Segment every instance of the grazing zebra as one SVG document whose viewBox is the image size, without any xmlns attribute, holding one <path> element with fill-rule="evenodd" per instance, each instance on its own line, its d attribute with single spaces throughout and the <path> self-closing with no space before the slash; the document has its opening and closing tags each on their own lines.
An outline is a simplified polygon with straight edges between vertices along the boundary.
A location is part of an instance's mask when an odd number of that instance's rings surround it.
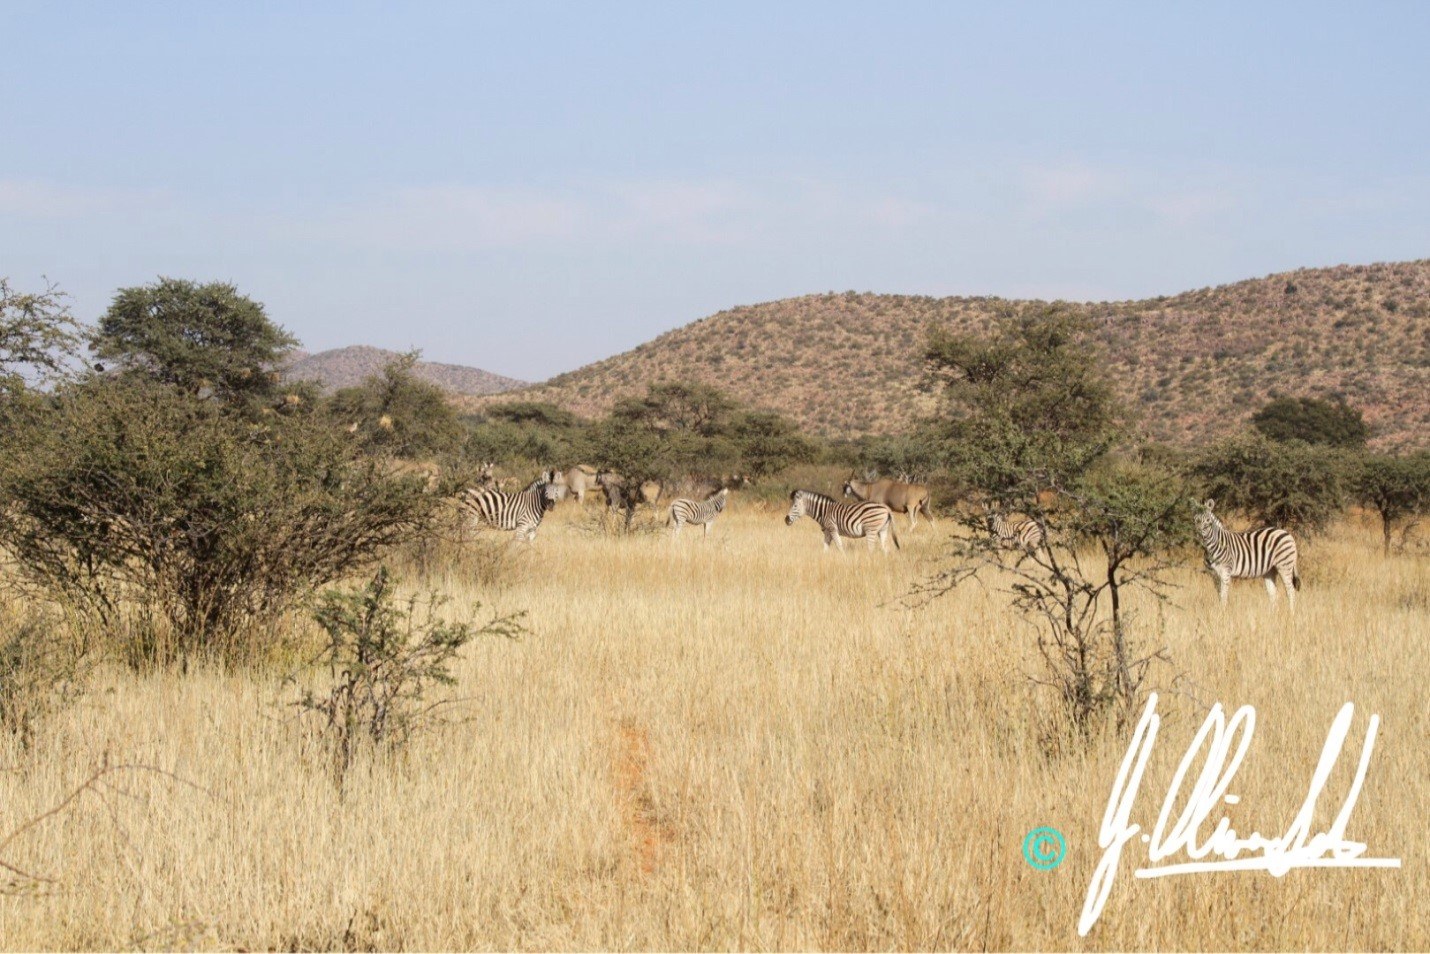
<svg viewBox="0 0 1430 954">
<path fill-rule="evenodd" d="M 802 516 L 808 515 L 822 527 L 826 552 L 833 541 L 843 551 L 842 538 L 866 538 L 870 551 L 874 549 L 876 536 L 883 552 L 888 553 L 888 538 L 892 535 L 895 546 L 901 548 L 893 523 L 893 513 L 887 505 L 871 501 L 841 503 L 826 495 L 806 490 L 795 490 L 790 494 L 791 506 L 785 519 L 786 525 L 792 525 Z"/>
<path fill-rule="evenodd" d="M 702 525 L 703 530 L 702 539 L 706 538 L 711 525 L 723 511 L 728 499 L 728 489 L 723 488 L 700 503 L 688 498 L 677 498 L 670 507 L 670 521 L 674 527 L 674 535 L 678 536 L 682 526 L 686 523 Z"/>
<path fill-rule="evenodd" d="M 512 493 L 491 489 L 468 489 L 462 493 L 461 502 L 473 512 L 475 518 L 504 531 L 515 531 L 517 540 L 523 537 L 534 543 L 535 534 L 546 512 L 554 507 L 558 496 L 557 486 L 551 482 L 549 473 L 544 473 L 523 491 Z"/>
<path fill-rule="evenodd" d="M 1046 542 L 1046 534 L 1042 525 L 1037 521 L 1030 518 L 1020 518 L 1010 519 L 1000 510 L 995 510 L 984 503 L 984 508 L 990 531 L 1002 545 L 1020 548 L 1031 553 L 1044 547 Z"/>
<path fill-rule="evenodd" d="M 1297 548 L 1293 535 L 1281 528 L 1265 527 L 1239 532 L 1227 530 L 1214 513 L 1214 500 L 1208 499 L 1201 506 L 1195 520 L 1197 535 L 1205 551 L 1206 568 L 1217 578 L 1221 603 L 1226 605 L 1230 580 L 1234 578 L 1263 578 L 1269 596 L 1274 603 L 1277 594 L 1275 580 L 1278 574 L 1286 591 L 1291 609 L 1295 608 L 1295 592 L 1301 587 L 1297 568 Z"/>
</svg>

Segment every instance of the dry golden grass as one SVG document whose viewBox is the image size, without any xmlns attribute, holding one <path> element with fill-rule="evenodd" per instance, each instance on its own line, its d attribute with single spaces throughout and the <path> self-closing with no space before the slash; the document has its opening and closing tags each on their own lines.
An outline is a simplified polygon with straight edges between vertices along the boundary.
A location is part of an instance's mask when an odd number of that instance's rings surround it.
<svg viewBox="0 0 1430 954">
<path fill-rule="evenodd" d="M 1373 531 L 1353 526 L 1303 549 L 1305 586 L 1296 618 L 1269 609 L 1259 583 L 1237 583 L 1224 613 L 1193 558 L 1162 634 L 1173 660 L 1151 676 L 1163 688 L 1164 736 L 1143 791 L 1156 798 L 1204 710 L 1169 684 L 1178 672 L 1202 701 L 1256 705 L 1260 722 L 1232 818 L 1278 833 L 1295 812 L 1336 709 L 1351 699 L 1359 717 L 1332 792 L 1342 791 L 1369 711 L 1383 716 L 1382 734 L 1349 835 L 1405 862 L 1402 870 L 1211 874 L 1139 882 L 1126 861 L 1100 924 L 1083 940 L 1075 925 L 1097 857 L 1096 829 L 1127 739 L 1124 734 L 1051 753 L 1040 732 L 1056 702 L 1023 675 L 1037 669 L 1029 634 L 1007 616 L 1003 595 L 972 586 L 916 610 L 897 602 L 931 567 L 949 523 L 900 532 L 906 549 L 894 556 L 822 554 L 813 522 L 793 527 L 739 499 L 709 538 L 592 537 L 563 505 L 499 588 L 480 590 L 451 575 L 427 580 L 460 600 L 530 611 L 531 635 L 517 643 L 489 639 L 466 650 L 458 672 L 462 719 L 418 738 L 403 757 L 362 763 L 341 798 L 295 724 L 278 678 L 214 672 L 141 676 L 111 670 L 85 701 L 42 726 L 33 750 L 0 752 L 0 832 L 45 810 L 103 761 L 157 765 L 211 793 L 145 772 L 114 778 L 128 794 L 87 798 L 11 843 L 4 860 L 58 879 L 40 892 L 0 898 L 0 944 L 7 948 L 1030 949 L 1425 949 L 1429 944 L 1430 699 L 1425 646 L 1430 580 L 1424 557 L 1381 558 Z M 1057 871 L 1035 872 L 1020 857 L 1023 834 L 1041 824 L 1061 828 L 1071 850 Z"/>
</svg>

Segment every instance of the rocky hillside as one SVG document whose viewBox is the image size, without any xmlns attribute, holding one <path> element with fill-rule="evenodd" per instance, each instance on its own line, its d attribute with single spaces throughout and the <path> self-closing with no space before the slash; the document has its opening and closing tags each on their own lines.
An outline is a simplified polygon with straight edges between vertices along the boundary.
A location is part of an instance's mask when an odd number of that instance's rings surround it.
<svg viewBox="0 0 1430 954">
<path fill-rule="evenodd" d="M 366 346 L 351 346 L 312 354 L 296 352 L 285 371 L 285 377 L 294 380 L 318 380 L 326 389 L 334 390 L 359 384 L 367 377 L 380 372 L 385 365 L 400 356 L 397 352 Z M 483 395 L 499 393 L 524 386 L 524 382 L 468 366 L 421 361 L 414 366 L 414 374 L 457 395 Z"/>
<path fill-rule="evenodd" d="M 1154 299 L 1074 305 L 1096 322 L 1109 366 L 1128 398 L 1141 409 L 1146 429 L 1154 438 L 1181 443 L 1198 443 L 1232 431 L 1272 395 L 1342 396 L 1364 411 L 1378 446 L 1430 445 L 1430 259 L 1414 262 L 1302 270 Z M 929 328 L 940 324 L 957 329 L 988 329 L 1005 301 L 995 298 L 939 298 L 853 293 L 817 295 L 734 308 L 666 333 L 634 349 L 503 397 L 552 402 L 582 414 L 601 414 L 619 397 L 641 392 L 648 382 L 671 378 L 717 384 L 743 402 L 784 412 L 812 429 L 829 434 L 897 432 L 936 406 L 924 383 L 921 353 Z M 491 398 L 462 403 L 478 408 Z"/>
</svg>

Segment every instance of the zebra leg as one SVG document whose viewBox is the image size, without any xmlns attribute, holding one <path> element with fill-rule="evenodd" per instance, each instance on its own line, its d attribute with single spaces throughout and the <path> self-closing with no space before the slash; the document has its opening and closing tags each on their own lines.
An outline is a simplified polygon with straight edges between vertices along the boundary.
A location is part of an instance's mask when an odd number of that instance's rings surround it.
<svg viewBox="0 0 1430 954">
<path fill-rule="evenodd" d="M 1296 602 L 1296 592 L 1294 584 L 1294 571 L 1292 568 L 1283 566 L 1280 570 L 1280 576 L 1282 584 L 1287 593 L 1289 609 L 1294 613 Z"/>
<path fill-rule="evenodd" d="M 1228 593 L 1231 576 L 1229 570 L 1219 570 L 1218 575 L 1220 603 L 1224 606 L 1228 603 Z"/>
<path fill-rule="evenodd" d="M 1273 605 L 1277 602 L 1276 575 L 1276 571 L 1272 569 L 1263 579 L 1268 595 L 1270 601 Z"/>
</svg>

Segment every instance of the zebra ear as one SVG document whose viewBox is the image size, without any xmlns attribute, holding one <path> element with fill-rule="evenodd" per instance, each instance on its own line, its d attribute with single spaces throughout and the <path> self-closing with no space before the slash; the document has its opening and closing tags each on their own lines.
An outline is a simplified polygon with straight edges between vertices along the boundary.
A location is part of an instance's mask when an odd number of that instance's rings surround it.
<svg viewBox="0 0 1430 954">
<path fill-rule="evenodd" d="M 1202 506 L 1209 512 L 1214 511 L 1215 503 L 1214 499 L 1209 498 L 1205 500 Z"/>
</svg>

